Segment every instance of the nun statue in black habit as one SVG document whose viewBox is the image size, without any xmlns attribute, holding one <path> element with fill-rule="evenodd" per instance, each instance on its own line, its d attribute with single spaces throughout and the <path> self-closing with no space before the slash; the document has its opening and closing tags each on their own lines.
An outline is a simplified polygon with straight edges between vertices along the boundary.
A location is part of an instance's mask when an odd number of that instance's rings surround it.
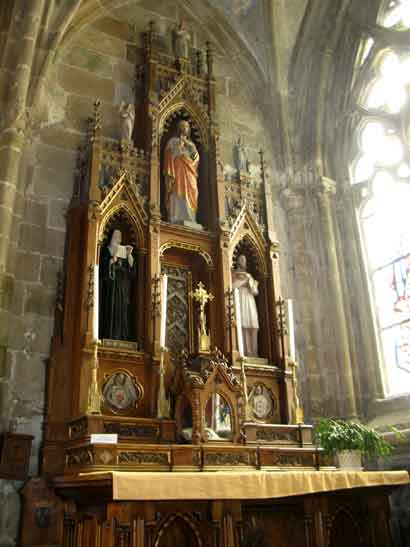
<svg viewBox="0 0 410 547">
<path fill-rule="evenodd" d="M 132 287 L 135 276 L 135 266 L 133 254 L 133 247 L 129 245 L 122 245 L 122 232 L 116 228 L 113 233 L 109 244 L 102 247 L 100 258 L 100 301 L 101 305 L 100 322 L 100 338 L 129 341 L 134 340 L 132 325 Z"/>
</svg>

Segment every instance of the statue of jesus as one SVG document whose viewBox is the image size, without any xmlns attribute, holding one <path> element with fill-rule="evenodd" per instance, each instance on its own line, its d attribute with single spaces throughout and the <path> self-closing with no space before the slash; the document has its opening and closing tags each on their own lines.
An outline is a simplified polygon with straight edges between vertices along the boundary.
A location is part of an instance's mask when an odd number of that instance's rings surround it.
<svg viewBox="0 0 410 547">
<path fill-rule="evenodd" d="M 169 139 L 165 148 L 163 174 L 164 172 L 166 187 L 166 206 L 168 214 L 168 220 L 172 223 L 184 224 L 186 222 L 196 224 L 196 217 L 198 206 L 198 166 L 200 158 L 199 154 L 195 145 L 190 139 L 190 127 L 189 122 L 185 120 L 181 120 L 178 125 L 178 135 Z"/>
<path fill-rule="evenodd" d="M 252 275 L 247 270 L 247 260 L 245 255 L 239 255 L 237 262 L 237 268 L 232 271 L 232 285 L 234 290 L 239 288 L 239 294 L 241 321 L 243 339 L 243 343 L 245 356 L 249 356 L 258 357 L 258 333 L 259 327 L 258 314 L 255 296 L 258 295 L 258 281 L 254 279 Z"/>
</svg>

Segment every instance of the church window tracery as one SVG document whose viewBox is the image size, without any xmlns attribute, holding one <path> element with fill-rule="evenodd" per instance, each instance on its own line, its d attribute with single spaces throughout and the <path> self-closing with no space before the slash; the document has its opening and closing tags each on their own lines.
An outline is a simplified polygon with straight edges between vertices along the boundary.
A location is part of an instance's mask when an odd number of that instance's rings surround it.
<svg viewBox="0 0 410 547">
<path fill-rule="evenodd" d="M 359 95 L 359 106 L 363 115 L 357 128 L 351 170 L 351 180 L 364 200 L 359 212 L 361 229 L 372 293 L 381 350 L 385 367 L 386 395 L 393 395 L 410 391 L 410 233 L 409 214 L 410 192 L 410 148 L 409 129 L 410 53 L 408 49 L 397 46 L 387 48 L 374 41 L 366 64 L 362 58 L 360 79 L 363 83 L 363 91 Z M 397 30 L 404 30 L 410 27 L 410 2 L 406 0 L 397 0 L 388 3 L 380 19 L 380 25 Z"/>
</svg>

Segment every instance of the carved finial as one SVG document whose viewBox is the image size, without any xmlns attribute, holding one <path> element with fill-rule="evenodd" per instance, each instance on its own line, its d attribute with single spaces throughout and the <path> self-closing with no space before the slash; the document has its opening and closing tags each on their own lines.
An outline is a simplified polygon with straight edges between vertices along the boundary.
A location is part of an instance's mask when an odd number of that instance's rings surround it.
<svg viewBox="0 0 410 547">
<path fill-rule="evenodd" d="M 202 76 L 203 70 L 203 55 L 201 50 L 199 48 L 196 52 L 196 71 L 198 76 Z"/>
<path fill-rule="evenodd" d="M 143 38 L 145 54 L 147 56 L 149 56 L 151 52 L 155 30 L 155 21 L 151 20 L 148 25 L 148 30 L 143 34 Z"/>
<path fill-rule="evenodd" d="M 101 135 L 102 125 L 101 101 L 102 100 L 98 99 L 97 98 L 94 102 L 94 115 L 92 123 L 92 138 L 94 139 L 100 136 Z"/>
<path fill-rule="evenodd" d="M 62 270 L 57 271 L 57 279 L 56 298 L 55 303 L 56 311 L 60 312 L 61 313 L 63 312 L 64 294 L 64 274 Z"/>
<path fill-rule="evenodd" d="M 278 334 L 282 337 L 286 336 L 287 334 L 287 322 L 286 317 L 285 300 L 281 297 L 280 296 L 276 303 L 277 309 L 277 328 Z"/>
<path fill-rule="evenodd" d="M 264 150 L 262 149 L 259 150 L 260 161 L 260 165 L 262 176 L 265 174 L 265 167 L 266 167 L 264 154 Z"/>
<path fill-rule="evenodd" d="M 160 277 L 156 274 L 152 279 L 152 311 L 153 317 L 159 317 L 160 315 Z"/>
<path fill-rule="evenodd" d="M 208 41 L 206 44 L 207 65 L 208 72 L 208 76 L 210 79 L 213 75 L 213 51 L 211 47 L 211 43 Z"/>
</svg>

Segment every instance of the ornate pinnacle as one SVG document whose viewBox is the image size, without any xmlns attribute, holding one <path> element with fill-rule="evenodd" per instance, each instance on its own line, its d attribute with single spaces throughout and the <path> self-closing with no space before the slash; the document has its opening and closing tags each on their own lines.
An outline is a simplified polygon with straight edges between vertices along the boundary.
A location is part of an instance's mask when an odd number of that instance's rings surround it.
<svg viewBox="0 0 410 547">
<path fill-rule="evenodd" d="M 101 101 L 102 100 L 98 99 L 97 98 L 94 102 L 94 116 L 92 122 L 92 138 L 93 140 L 101 135 L 102 125 Z"/>
<path fill-rule="evenodd" d="M 213 51 L 211 47 L 211 43 L 208 41 L 206 44 L 206 53 L 207 59 L 208 77 L 212 79 L 213 73 Z"/>
</svg>

